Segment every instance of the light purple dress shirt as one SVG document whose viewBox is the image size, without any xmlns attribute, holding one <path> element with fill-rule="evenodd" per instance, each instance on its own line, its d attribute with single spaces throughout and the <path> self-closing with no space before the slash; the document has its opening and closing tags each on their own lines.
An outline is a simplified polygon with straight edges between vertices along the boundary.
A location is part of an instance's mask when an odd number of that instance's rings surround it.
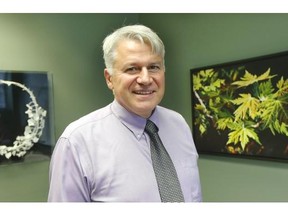
<svg viewBox="0 0 288 216">
<path fill-rule="evenodd" d="M 70 124 L 65 130 L 59 139 L 56 145 L 51 159 L 49 176 L 50 182 L 48 201 L 53 202 L 139 202 L 161 202 L 150 154 L 150 144 L 149 137 L 144 131 L 146 119 L 129 112 L 115 100 L 112 103 L 101 109 L 95 111 Z M 184 196 L 185 202 L 193 202 L 202 201 L 200 181 L 197 162 L 198 156 L 192 137 L 191 131 L 187 123 L 181 115 L 173 111 L 160 106 L 157 106 L 153 114 L 150 118 L 159 128 L 159 135 L 175 166 Z"/>
</svg>

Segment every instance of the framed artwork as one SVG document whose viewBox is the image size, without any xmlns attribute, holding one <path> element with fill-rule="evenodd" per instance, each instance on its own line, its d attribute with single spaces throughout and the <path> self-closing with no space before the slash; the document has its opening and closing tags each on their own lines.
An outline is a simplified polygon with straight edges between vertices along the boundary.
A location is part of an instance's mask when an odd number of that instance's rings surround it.
<svg viewBox="0 0 288 216">
<path fill-rule="evenodd" d="M 52 147 L 54 144 L 53 103 L 52 96 L 52 79 L 51 74 L 47 72 L 25 71 L 8 71 L 0 70 L 0 164 L 6 164 L 11 162 L 15 162 L 46 158 L 50 156 L 52 151 Z"/>
<path fill-rule="evenodd" d="M 247 59 L 215 65 L 192 69 L 190 70 L 191 76 L 192 111 L 193 135 L 196 147 L 199 153 L 208 154 L 215 154 L 229 156 L 271 160 L 288 161 L 288 51 L 275 54 Z"/>
</svg>

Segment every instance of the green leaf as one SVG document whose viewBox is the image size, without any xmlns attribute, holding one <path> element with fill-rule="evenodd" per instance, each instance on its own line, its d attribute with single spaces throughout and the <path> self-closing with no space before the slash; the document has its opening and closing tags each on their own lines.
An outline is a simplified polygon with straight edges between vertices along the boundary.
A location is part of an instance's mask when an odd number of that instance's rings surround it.
<svg viewBox="0 0 288 216">
<path fill-rule="evenodd" d="M 207 70 L 202 70 L 199 72 L 200 76 L 207 79 L 213 76 L 214 72 L 214 69 L 205 69 Z"/>
<path fill-rule="evenodd" d="M 205 124 L 200 124 L 199 127 L 200 134 L 203 135 L 206 131 L 207 129 Z"/>
<path fill-rule="evenodd" d="M 283 122 L 282 122 L 280 127 L 280 131 L 281 133 L 286 135 L 287 137 L 288 135 L 288 125 Z"/>
<path fill-rule="evenodd" d="M 265 127 L 267 127 L 267 126 L 271 128 L 271 126 L 275 128 L 275 121 L 278 119 L 282 119 L 287 122 L 288 120 L 288 110 L 285 108 L 285 104 L 287 104 L 286 100 L 280 100 L 272 99 L 268 99 L 264 101 L 263 101 L 261 105 L 261 108 L 259 112 L 260 116 L 261 117 Z"/>
<path fill-rule="evenodd" d="M 194 90 L 198 90 L 202 87 L 201 80 L 199 76 L 199 74 L 195 75 L 193 75 L 193 88 Z"/>
<path fill-rule="evenodd" d="M 288 79 L 285 80 L 285 82 L 282 76 L 281 78 L 277 83 L 276 85 L 278 89 L 277 94 L 279 96 L 285 95 L 286 94 L 287 96 L 288 92 Z"/>
<path fill-rule="evenodd" d="M 222 118 L 218 119 L 216 123 L 217 125 L 217 129 L 224 130 L 228 127 L 228 123 L 234 122 L 232 121 L 234 120 L 230 117 L 226 117 L 228 118 Z"/>
<path fill-rule="evenodd" d="M 239 128 L 235 130 L 230 132 L 228 135 L 229 139 L 227 143 L 227 144 L 232 143 L 236 144 L 240 142 L 242 149 L 244 150 L 246 146 L 250 139 L 250 138 L 254 140 L 258 143 L 261 144 L 258 136 L 255 132 L 254 129 L 246 128 L 244 126 L 242 127 L 237 127 Z"/>
<path fill-rule="evenodd" d="M 237 121 L 239 119 L 245 119 L 246 117 L 247 112 L 252 119 L 253 119 L 256 117 L 259 105 L 259 100 L 256 98 L 252 97 L 250 93 L 246 94 L 240 94 L 241 97 L 238 98 L 234 100 L 231 102 L 237 105 L 241 105 L 234 111 L 235 117 L 235 121 Z"/>
<path fill-rule="evenodd" d="M 281 134 L 283 134 L 287 136 L 288 136 L 288 125 L 283 122 L 279 123 L 281 122 L 277 119 L 278 120 L 273 121 L 270 126 L 270 129 L 275 136 L 275 131 L 276 131 Z"/>
<path fill-rule="evenodd" d="M 264 98 L 265 98 L 273 93 L 274 89 L 272 85 L 271 80 L 264 82 L 259 85 L 259 97 L 263 99 Z"/>
<path fill-rule="evenodd" d="M 259 76 L 255 75 L 253 75 L 246 70 L 245 71 L 244 77 L 241 78 L 241 81 L 236 81 L 232 83 L 232 85 L 236 85 L 239 87 L 237 88 L 242 87 L 248 86 L 250 85 L 260 81 L 273 78 L 273 77 L 277 75 L 274 75 L 270 76 L 270 67 L 267 71 Z"/>
</svg>

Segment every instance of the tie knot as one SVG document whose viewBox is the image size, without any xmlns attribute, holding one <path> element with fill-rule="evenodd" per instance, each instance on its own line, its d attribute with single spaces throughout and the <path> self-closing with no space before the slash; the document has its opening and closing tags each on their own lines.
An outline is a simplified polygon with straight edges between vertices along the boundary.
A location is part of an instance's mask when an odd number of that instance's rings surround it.
<svg viewBox="0 0 288 216">
<path fill-rule="evenodd" d="M 158 132 L 158 128 L 154 123 L 153 121 L 152 123 L 152 121 L 148 119 L 145 127 L 145 131 L 149 134 L 153 133 L 154 134 Z"/>
</svg>

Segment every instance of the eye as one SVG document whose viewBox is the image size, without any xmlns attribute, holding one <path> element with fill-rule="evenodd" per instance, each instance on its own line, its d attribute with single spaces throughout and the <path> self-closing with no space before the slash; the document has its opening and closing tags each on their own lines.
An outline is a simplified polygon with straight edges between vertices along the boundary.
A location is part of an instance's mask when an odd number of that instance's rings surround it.
<svg viewBox="0 0 288 216">
<path fill-rule="evenodd" d="M 137 67 L 130 67 L 126 69 L 125 72 L 127 73 L 131 73 L 131 74 L 139 72 L 140 69 Z"/>
<path fill-rule="evenodd" d="M 157 64 L 153 65 L 155 64 L 151 65 L 148 67 L 147 68 L 149 72 L 157 72 L 161 70 L 161 69 L 160 65 Z"/>
</svg>

